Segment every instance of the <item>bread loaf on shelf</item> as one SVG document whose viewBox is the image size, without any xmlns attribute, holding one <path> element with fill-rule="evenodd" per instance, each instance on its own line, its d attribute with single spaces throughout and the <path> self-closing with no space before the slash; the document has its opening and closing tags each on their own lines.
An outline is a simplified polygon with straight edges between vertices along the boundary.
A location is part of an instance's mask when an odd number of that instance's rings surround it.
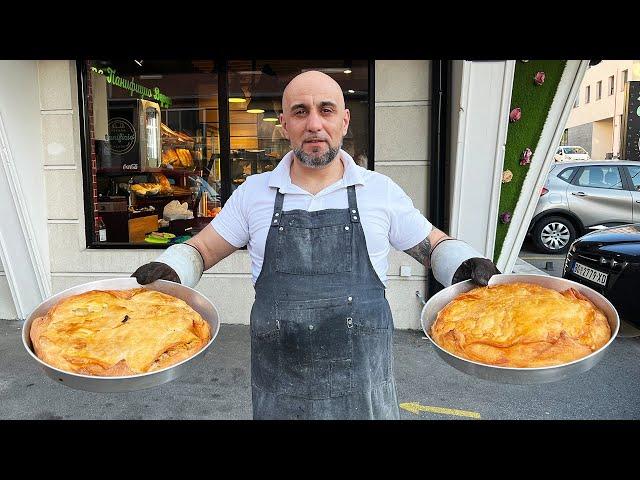
<svg viewBox="0 0 640 480">
<path fill-rule="evenodd" d="M 193 161 L 191 153 L 188 149 L 182 148 L 177 148 L 176 151 L 178 155 L 180 161 L 180 165 L 184 168 L 188 168 L 192 166 L 193 166 Z"/>
<path fill-rule="evenodd" d="M 162 152 L 162 163 L 164 164 L 171 165 L 175 165 L 176 162 L 180 162 L 180 160 L 177 153 L 175 149 L 171 148 L 170 148 Z"/>
<path fill-rule="evenodd" d="M 161 185 L 157 183 L 138 183 L 140 184 L 135 184 L 131 186 L 131 190 L 138 196 L 146 196 L 155 195 L 161 192 Z"/>
<path fill-rule="evenodd" d="M 173 193 L 173 188 L 168 179 L 164 174 L 160 173 L 154 173 L 154 177 L 156 181 L 160 186 L 160 194 L 167 195 Z"/>
</svg>

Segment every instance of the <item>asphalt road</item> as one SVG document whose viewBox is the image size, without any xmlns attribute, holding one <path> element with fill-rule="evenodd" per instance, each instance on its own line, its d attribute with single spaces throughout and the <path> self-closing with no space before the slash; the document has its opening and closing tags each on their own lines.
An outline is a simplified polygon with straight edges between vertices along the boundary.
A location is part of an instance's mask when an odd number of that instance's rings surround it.
<svg viewBox="0 0 640 480">
<path fill-rule="evenodd" d="M 520 251 L 519 257 L 537 268 L 552 276 L 561 277 L 564 260 L 566 255 L 562 254 L 551 255 L 538 252 L 530 239 L 526 239 Z"/>
<path fill-rule="evenodd" d="M 640 390 L 636 381 L 640 376 L 640 338 L 618 338 L 609 347 L 600 361 L 588 371 L 555 383 L 528 385 L 503 384 L 479 379 L 455 369 L 438 356 L 434 347 L 420 330 L 396 330 L 394 334 L 394 368 L 402 420 L 465 420 L 470 421 L 520 419 L 640 419 Z M 171 382 L 149 389 L 124 393 L 96 393 L 72 389 L 46 376 L 37 363 L 25 351 L 20 338 L 22 322 L 13 320 L 1 320 L 0 328 L 0 419 L 119 419 L 123 420 L 144 419 L 156 420 L 167 419 L 251 419 L 249 326 L 223 324 L 216 340 L 203 356 L 185 375 Z"/>
</svg>

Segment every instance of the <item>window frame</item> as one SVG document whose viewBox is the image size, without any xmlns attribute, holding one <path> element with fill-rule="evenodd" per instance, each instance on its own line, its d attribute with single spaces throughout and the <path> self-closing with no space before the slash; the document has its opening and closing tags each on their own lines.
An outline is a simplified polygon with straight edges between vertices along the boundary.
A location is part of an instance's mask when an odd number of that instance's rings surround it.
<svg viewBox="0 0 640 480">
<path fill-rule="evenodd" d="M 580 167 L 573 166 L 569 166 L 564 168 L 555 176 L 559 179 L 569 184 L 572 184 L 572 181 L 577 173 L 580 169 Z M 565 179 L 561 177 L 562 174 L 568 170 L 571 170 L 571 173 L 568 179 Z"/>
<path fill-rule="evenodd" d="M 616 76 L 612 75 L 610 76 L 609 77 L 609 81 L 608 96 L 610 96 L 614 95 L 615 91 L 615 77 Z"/>
<path fill-rule="evenodd" d="M 628 183 L 625 174 L 621 170 L 619 165 L 593 164 L 595 165 L 580 166 L 579 170 L 572 179 L 571 185 L 582 188 L 592 188 L 606 190 L 614 190 L 616 191 L 623 190 L 621 191 L 628 190 Z M 578 184 L 578 180 L 584 171 L 589 168 L 598 167 L 617 168 L 619 176 L 622 186 L 620 189 L 608 187 L 602 187 L 587 185 L 582 185 Z"/>
<path fill-rule="evenodd" d="M 591 99 L 591 94 L 590 85 L 587 85 L 585 88 L 585 104 L 586 104 L 590 103 Z"/>
<path fill-rule="evenodd" d="M 625 86 L 628 82 L 628 69 L 626 69 L 622 71 L 621 76 L 622 74 L 622 79 L 621 83 L 620 90 L 622 93 L 625 89 Z"/>
<path fill-rule="evenodd" d="M 633 192 L 640 192 L 640 183 L 637 190 L 634 186 L 633 179 L 633 178 L 630 171 L 631 168 L 640 168 L 640 165 L 621 165 L 622 169 L 624 172 L 625 179 L 627 183 L 628 188 L 627 189 Z"/>
</svg>

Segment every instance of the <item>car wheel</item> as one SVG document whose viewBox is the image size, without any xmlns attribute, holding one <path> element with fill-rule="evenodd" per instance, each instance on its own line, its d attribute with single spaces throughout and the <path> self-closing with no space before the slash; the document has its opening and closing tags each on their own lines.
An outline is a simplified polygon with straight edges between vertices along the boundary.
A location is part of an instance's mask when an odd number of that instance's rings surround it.
<svg viewBox="0 0 640 480">
<path fill-rule="evenodd" d="M 556 216 L 552 216 L 541 219 L 537 222 L 532 232 L 533 241 L 538 250 L 544 253 L 553 254 L 562 254 L 567 252 L 571 244 L 576 239 L 576 233 L 575 228 L 572 223 L 563 217 Z"/>
</svg>

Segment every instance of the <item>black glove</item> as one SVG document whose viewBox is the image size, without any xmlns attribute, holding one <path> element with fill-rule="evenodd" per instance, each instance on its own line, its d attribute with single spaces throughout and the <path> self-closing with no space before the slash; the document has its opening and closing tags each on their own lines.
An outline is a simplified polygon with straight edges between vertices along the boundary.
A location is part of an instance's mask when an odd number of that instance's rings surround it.
<svg viewBox="0 0 640 480">
<path fill-rule="evenodd" d="M 150 262 L 138 268 L 131 276 L 136 278 L 139 284 L 144 285 L 159 279 L 171 281 L 177 283 L 181 283 L 178 274 L 171 267 L 164 263 L 160 262 Z"/>
<path fill-rule="evenodd" d="M 475 257 L 466 260 L 460 265 L 454 274 L 452 280 L 452 284 L 453 284 L 470 279 L 482 286 L 486 286 L 490 278 L 495 274 L 499 274 L 501 273 L 493 263 L 488 259 L 480 257 Z"/>
</svg>

